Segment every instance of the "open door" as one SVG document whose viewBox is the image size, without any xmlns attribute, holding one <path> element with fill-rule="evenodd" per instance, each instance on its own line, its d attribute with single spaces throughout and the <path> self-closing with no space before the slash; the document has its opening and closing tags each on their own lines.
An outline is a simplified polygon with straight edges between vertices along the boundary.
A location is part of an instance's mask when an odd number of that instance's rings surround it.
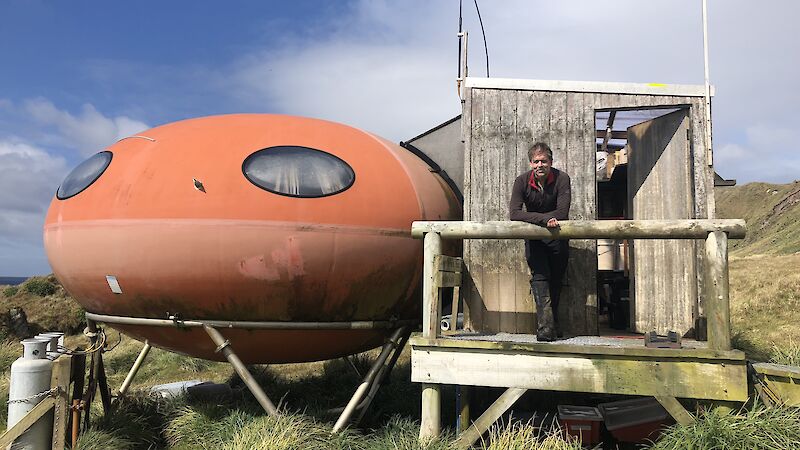
<svg viewBox="0 0 800 450">
<path fill-rule="evenodd" d="M 628 128 L 628 183 L 629 215 L 636 220 L 669 219 L 693 219 L 693 181 L 689 110 L 685 108 Z M 689 240 L 634 240 L 632 245 L 631 272 L 631 331 L 643 333 L 655 330 L 661 335 L 674 330 L 684 336 L 693 326 L 693 316 L 697 299 L 696 259 L 694 242 Z"/>
</svg>

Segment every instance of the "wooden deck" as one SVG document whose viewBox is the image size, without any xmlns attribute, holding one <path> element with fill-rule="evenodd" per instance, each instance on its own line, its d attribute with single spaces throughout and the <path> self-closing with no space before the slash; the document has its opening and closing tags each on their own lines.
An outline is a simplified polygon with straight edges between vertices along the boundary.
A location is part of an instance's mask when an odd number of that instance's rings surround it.
<svg viewBox="0 0 800 450">
<path fill-rule="evenodd" d="M 501 333 L 493 334 L 461 333 L 432 339 L 421 337 L 412 338 L 412 381 L 420 383 L 522 388 L 595 393 L 660 396 L 728 401 L 745 401 L 747 397 L 747 372 L 744 352 L 736 350 L 710 350 L 704 341 L 684 340 L 682 349 L 646 348 L 641 336 L 580 336 L 548 343 L 538 342 L 535 335 Z"/>
<path fill-rule="evenodd" d="M 680 424 L 690 424 L 694 418 L 677 399 L 681 398 L 709 400 L 722 403 L 745 401 L 748 397 L 747 366 L 743 352 L 731 349 L 727 243 L 728 237 L 741 238 L 745 236 L 745 223 L 740 220 L 645 220 L 563 221 L 558 229 L 548 229 L 520 222 L 414 222 L 411 235 L 423 239 L 423 317 L 422 336 L 411 339 L 412 381 L 422 383 L 422 408 L 420 434 L 422 440 L 438 436 L 441 431 L 441 385 L 503 387 L 508 388 L 459 438 L 457 447 L 467 448 L 529 389 L 648 396 L 654 396 Z M 441 308 L 440 295 L 443 288 L 460 289 L 463 267 L 460 259 L 442 255 L 442 239 L 601 239 L 705 239 L 704 288 L 701 296 L 707 321 L 708 343 L 686 341 L 681 349 L 646 348 L 642 340 L 626 336 L 584 336 L 547 343 L 537 341 L 534 335 L 516 333 L 443 335 L 440 330 Z M 468 410 L 461 410 L 461 423 L 470 423 Z"/>
</svg>

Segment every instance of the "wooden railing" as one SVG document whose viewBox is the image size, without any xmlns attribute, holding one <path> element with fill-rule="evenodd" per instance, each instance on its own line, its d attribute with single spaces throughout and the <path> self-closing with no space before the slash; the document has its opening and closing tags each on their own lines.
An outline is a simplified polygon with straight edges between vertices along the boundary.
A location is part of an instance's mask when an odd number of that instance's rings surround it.
<svg viewBox="0 0 800 450">
<path fill-rule="evenodd" d="M 450 277 L 441 276 L 445 259 L 441 257 L 442 239 L 705 239 L 705 280 L 703 296 L 707 320 L 708 348 L 714 350 L 730 350 L 730 322 L 728 266 L 728 238 L 740 239 L 746 236 L 745 220 L 697 220 L 613 220 L 591 221 L 563 221 L 558 229 L 550 229 L 522 222 L 501 221 L 491 222 L 447 221 L 419 221 L 412 224 L 412 237 L 424 239 L 423 305 L 423 324 L 422 333 L 424 338 L 437 339 L 440 335 L 441 306 L 439 300 L 439 289 L 447 285 L 442 282 Z M 440 390 L 438 385 L 423 383 L 422 396 L 422 417 L 421 438 L 439 435 L 440 411 Z"/>
<path fill-rule="evenodd" d="M 53 421 L 52 450 L 61 450 L 65 449 L 69 408 L 69 389 L 71 380 L 72 356 L 68 355 L 61 355 L 53 362 L 51 380 L 51 388 L 49 394 L 45 396 L 24 416 L 14 425 L 7 429 L 0 437 L 0 448 L 4 449 L 8 447 L 14 448 L 13 442 L 50 411 L 54 411 Z"/>
</svg>

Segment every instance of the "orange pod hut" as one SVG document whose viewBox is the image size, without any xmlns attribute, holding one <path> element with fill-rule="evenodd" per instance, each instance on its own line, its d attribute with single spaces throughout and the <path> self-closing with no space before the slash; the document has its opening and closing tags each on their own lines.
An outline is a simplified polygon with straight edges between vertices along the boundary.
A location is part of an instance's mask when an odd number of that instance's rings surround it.
<svg viewBox="0 0 800 450">
<path fill-rule="evenodd" d="M 409 235 L 413 220 L 458 220 L 462 208 L 448 184 L 416 155 L 377 136 L 349 126 L 321 120 L 281 115 L 243 114 L 192 119 L 161 126 L 124 139 L 84 161 L 65 178 L 50 206 L 44 228 L 45 246 L 52 269 L 65 288 L 86 309 L 90 317 L 155 346 L 206 359 L 225 360 L 197 322 L 216 326 L 246 364 L 311 361 L 353 354 L 380 345 L 393 326 L 419 322 L 422 244 Z"/>
</svg>

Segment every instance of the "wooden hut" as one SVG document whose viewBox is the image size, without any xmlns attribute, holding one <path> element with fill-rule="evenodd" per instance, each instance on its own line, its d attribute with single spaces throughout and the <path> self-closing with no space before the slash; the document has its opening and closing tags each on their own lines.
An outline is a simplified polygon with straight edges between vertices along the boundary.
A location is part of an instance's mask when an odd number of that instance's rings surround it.
<svg viewBox="0 0 800 450">
<path fill-rule="evenodd" d="M 452 178 L 464 197 L 464 220 L 507 220 L 511 185 L 518 174 L 528 170 L 526 150 L 536 141 L 548 142 L 554 151 L 554 166 L 571 174 L 573 198 L 570 219 L 685 219 L 714 217 L 713 188 L 716 179 L 728 182 L 714 173 L 705 143 L 704 86 L 550 81 L 468 78 L 464 92 L 463 114 L 406 142 L 421 150 Z M 630 331 L 672 331 L 691 334 L 703 312 L 697 293 L 702 291 L 702 254 L 695 243 L 638 242 L 618 254 L 630 279 Z M 533 332 L 535 317 L 521 241 L 478 241 L 466 244 L 464 255 L 470 277 L 465 278 L 466 327 L 480 331 Z M 571 258 L 561 310 L 568 333 L 597 335 L 598 290 L 604 288 L 597 278 L 598 260 L 597 241 L 572 241 Z M 607 120 L 635 110 L 654 117 L 623 132 L 613 131 L 613 137 L 627 139 L 624 149 L 609 145 L 608 177 L 596 178 L 596 159 Z M 611 175 L 621 161 L 623 170 Z M 603 124 L 595 119 L 606 112 Z M 454 133 L 460 124 L 461 139 Z"/>
<path fill-rule="evenodd" d="M 443 384 L 506 387 L 510 389 L 478 421 L 485 425 L 513 403 L 527 388 L 655 396 L 681 422 L 690 420 L 676 398 L 698 398 L 740 402 L 748 395 L 743 352 L 731 350 L 727 290 L 727 238 L 744 236 L 744 221 L 714 221 L 713 160 L 708 146 L 705 86 L 466 78 L 460 131 L 464 142 L 463 177 L 464 223 L 422 223 L 414 225 L 413 234 L 425 237 L 426 275 L 423 336 L 412 340 L 412 380 L 423 383 L 423 437 L 438 433 L 438 385 Z M 510 194 L 515 177 L 528 169 L 527 149 L 538 140 L 548 143 L 554 152 L 554 166 L 571 176 L 572 201 L 569 224 L 552 237 L 570 240 L 570 260 L 560 307 L 561 324 L 572 337 L 601 335 L 598 320 L 598 238 L 630 238 L 626 274 L 630 279 L 630 332 L 673 332 L 692 338 L 706 316 L 710 343 L 686 341 L 683 349 L 645 349 L 642 340 L 609 340 L 539 343 L 534 339 L 535 309 L 529 289 L 529 272 L 525 262 L 522 238 L 551 237 L 550 230 L 507 220 Z M 597 176 L 598 126 L 595 118 L 633 110 L 653 111 L 652 118 L 627 128 L 626 139 L 624 164 L 623 189 L 599 189 Z M 438 291 L 447 286 L 459 286 L 464 301 L 465 333 L 440 336 Z M 455 261 L 441 255 L 441 239 L 464 239 L 463 268 Z M 617 205 L 613 214 L 597 210 L 599 205 Z M 613 133 L 610 127 L 602 149 Z"/>
</svg>

